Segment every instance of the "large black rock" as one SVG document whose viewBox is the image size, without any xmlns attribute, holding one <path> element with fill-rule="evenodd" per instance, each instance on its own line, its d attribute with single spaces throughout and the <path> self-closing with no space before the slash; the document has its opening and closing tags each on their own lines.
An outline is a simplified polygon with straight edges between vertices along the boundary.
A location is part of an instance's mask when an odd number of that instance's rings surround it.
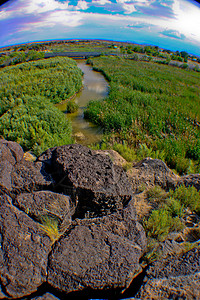
<svg viewBox="0 0 200 300">
<path fill-rule="evenodd" d="M 27 193 L 23 193 L 19 195 L 14 199 L 13 203 L 19 208 L 38 221 L 41 221 L 46 218 L 51 218 L 56 219 L 58 223 L 60 228 L 64 228 L 68 226 L 71 222 L 71 216 L 74 211 L 73 207 L 71 203 L 70 197 L 65 195 L 56 193 L 49 191 L 37 191 L 39 192 Z"/>
<path fill-rule="evenodd" d="M 147 272 L 146 282 L 136 296 L 142 299 L 200 299 L 200 248 L 195 248 L 185 253 L 170 255 L 153 263 L 150 267 Z"/>
<path fill-rule="evenodd" d="M 115 166 L 112 162 L 109 156 L 98 154 L 86 147 L 77 144 L 62 146 L 50 149 L 43 153 L 37 160 L 46 164 L 46 170 L 49 170 L 56 182 L 56 186 L 57 190 L 71 196 L 74 202 L 77 207 L 76 212 L 76 217 L 83 218 L 87 216 L 90 217 L 105 215 L 116 211 L 123 208 L 130 200 L 132 195 L 132 190 L 128 181 L 126 174 L 121 167 Z"/>
<path fill-rule="evenodd" d="M 23 212 L 18 210 L 15 206 L 12 205 L 11 200 L 8 196 L 0 196 L 0 241 L 1 245 L 0 250 L 0 276 L 2 285 L 6 293 L 13 298 L 22 297 L 36 291 L 41 284 L 46 281 L 48 256 L 51 249 L 51 241 L 49 236 L 41 229 L 39 225 L 30 218 Z"/>
<path fill-rule="evenodd" d="M 74 221 L 69 231 L 64 234 L 57 242 L 50 255 L 48 269 L 48 283 L 55 288 L 68 293 L 85 289 L 100 290 L 112 289 L 116 288 L 121 289 L 128 287 L 133 278 L 142 271 L 139 260 L 145 250 L 146 244 L 146 236 L 142 227 L 135 219 L 135 213 L 130 211 L 129 206 L 120 212 L 99 218 L 80 220 Z"/>
</svg>

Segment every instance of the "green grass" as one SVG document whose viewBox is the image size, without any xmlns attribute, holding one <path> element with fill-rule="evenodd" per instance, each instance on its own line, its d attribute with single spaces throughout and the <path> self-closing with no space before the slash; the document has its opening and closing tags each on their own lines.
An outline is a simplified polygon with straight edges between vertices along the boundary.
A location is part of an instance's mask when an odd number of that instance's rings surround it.
<svg viewBox="0 0 200 300">
<path fill-rule="evenodd" d="M 43 151 L 51 147 L 72 143 L 71 135 L 72 131 L 71 125 L 64 114 L 54 106 L 54 104 L 71 97 L 75 93 L 80 90 L 82 83 L 82 71 L 77 67 L 76 62 L 68 58 L 51 58 L 53 59 L 41 60 L 19 64 L 15 66 L 11 66 L 0 70 L 1 83 L 0 84 L 0 134 L 6 139 L 19 142 L 25 151 L 31 150 L 37 155 Z"/>
<path fill-rule="evenodd" d="M 73 113 L 77 111 L 79 107 L 78 104 L 76 104 L 73 100 L 69 100 L 67 103 L 66 108 L 67 113 Z"/>
<path fill-rule="evenodd" d="M 59 227 L 58 220 L 49 216 L 45 215 L 47 216 L 41 216 L 39 221 L 41 222 L 40 227 L 50 238 L 53 244 L 60 236 L 62 234 L 59 231 Z"/>
<path fill-rule="evenodd" d="M 183 186 L 177 187 L 175 191 L 171 191 L 170 190 L 169 195 L 178 201 L 182 206 L 187 207 L 192 211 L 196 212 L 200 217 L 200 191 L 196 191 L 198 190 L 193 186 L 186 187 L 182 185 Z"/>
<path fill-rule="evenodd" d="M 179 232 L 185 227 L 184 220 L 184 216 L 188 213 L 188 209 L 192 212 L 200 215 L 200 193 L 195 187 L 191 187 L 179 186 L 175 190 L 171 190 L 167 192 L 160 187 L 156 186 L 146 191 L 147 201 L 150 203 L 152 208 L 149 215 L 145 216 L 142 222 L 146 232 L 148 239 L 148 247 L 147 251 L 145 255 L 145 259 L 151 260 L 157 257 L 158 253 L 156 253 L 160 242 L 164 241 L 171 232 Z M 198 235 L 198 227 L 195 233 Z"/>
<path fill-rule="evenodd" d="M 179 217 L 173 217 L 169 210 L 164 208 L 159 208 L 161 209 L 153 210 L 150 216 L 147 221 L 144 221 L 143 225 L 149 237 L 156 239 L 159 241 L 163 241 L 167 236 L 170 232 L 177 231 L 181 230 L 183 227 L 183 225 Z"/>
<path fill-rule="evenodd" d="M 91 101 L 85 111 L 85 118 L 89 119 L 93 122 L 103 127 L 105 133 L 114 132 L 116 139 L 119 143 L 126 141 L 127 145 L 134 149 L 140 158 L 147 156 L 145 155 L 163 159 L 171 168 L 176 169 L 179 174 L 185 174 L 194 171 L 199 172 L 200 156 L 200 131 L 199 127 L 200 117 L 200 74 L 192 71 L 179 69 L 165 65 L 160 65 L 149 62 L 141 62 L 124 59 L 116 57 L 101 57 L 88 60 L 95 70 L 101 71 L 106 77 L 110 85 L 110 92 L 108 97 L 102 101 Z"/>
<path fill-rule="evenodd" d="M 144 263 L 148 263 L 156 259 L 160 256 L 162 256 L 162 250 L 159 246 L 168 236 L 171 232 L 180 232 L 184 229 L 185 225 L 184 221 L 185 217 L 188 213 L 188 209 L 192 212 L 200 215 L 200 192 L 196 190 L 196 188 L 192 187 L 178 186 L 175 190 L 171 190 L 167 192 L 160 187 L 156 186 L 146 191 L 147 202 L 148 201 L 152 208 L 148 215 L 145 216 L 142 222 L 147 235 L 148 243 L 147 249 L 145 254 L 143 258 Z M 181 247 L 185 246 L 191 248 L 196 245 L 195 241 L 191 243 L 187 242 L 187 238 Z M 194 234 L 198 240 L 199 232 L 199 227 L 194 227 Z"/>
</svg>

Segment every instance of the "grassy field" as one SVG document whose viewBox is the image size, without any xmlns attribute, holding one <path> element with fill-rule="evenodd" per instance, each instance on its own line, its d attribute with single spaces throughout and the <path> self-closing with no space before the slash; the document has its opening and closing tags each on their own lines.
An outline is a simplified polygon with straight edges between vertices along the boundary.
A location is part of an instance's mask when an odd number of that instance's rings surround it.
<svg viewBox="0 0 200 300">
<path fill-rule="evenodd" d="M 76 62 L 68 58 L 52 58 L 47 60 L 39 60 L 35 62 L 29 62 L 8 67 L 1 69 L 0 74 L 1 79 L 0 88 L 0 135 L 6 139 L 15 141 L 21 144 L 25 150 L 31 150 L 38 154 L 50 147 L 66 144 L 72 142 L 71 135 L 71 126 L 66 117 L 61 111 L 54 106 L 54 104 L 70 97 L 78 91 L 79 91 L 82 85 L 82 71 L 77 67 Z"/>
<path fill-rule="evenodd" d="M 110 83 L 110 90 L 109 97 L 105 99 L 101 102 L 95 101 L 90 102 L 85 112 L 85 117 L 97 124 L 101 125 L 109 136 L 108 140 L 127 145 L 141 156 L 148 156 L 164 159 L 172 169 L 176 169 L 178 173 L 182 174 L 194 172 L 199 172 L 200 152 L 200 74 L 192 71 L 184 70 L 165 65 L 160 65 L 149 62 L 141 62 L 114 57 L 102 57 L 93 59 L 88 62 L 92 64 L 94 69 L 102 72 Z"/>
</svg>

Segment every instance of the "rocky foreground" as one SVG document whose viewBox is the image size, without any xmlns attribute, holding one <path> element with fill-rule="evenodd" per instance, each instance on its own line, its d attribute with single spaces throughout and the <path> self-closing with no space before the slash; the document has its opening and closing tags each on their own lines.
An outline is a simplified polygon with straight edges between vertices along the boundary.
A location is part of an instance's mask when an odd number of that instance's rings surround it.
<svg viewBox="0 0 200 300">
<path fill-rule="evenodd" d="M 36 161 L 28 161 L 21 147 L 17 143 L 4 140 L 0 140 L 0 290 L 0 299 L 14 299 L 18 298 L 29 299 L 70 299 L 75 298 L 85 299 L 89 298 L 120 299 L 131 289 L 131 296 L 140 299 L 200 299 L 200 270 L 199 247 L 172 257 L 168 255 L 161 260 L 155 262 L 144 270 L 140 262 L 147 246 L 147 239 L 144 229 L 138 221 L 135 205 L 135 198 L 142 183 L 149 185 L 157 184 L 165 188 L 173 188 L 179 184 L 194 185 L 198 190 L 200 186 L 199 175 L 194 175 L 179 177 L 173 174 L 162 161 L 147 159 L 135 165 L 132 169 L 131 181 L 121 166 L 115 165 L 107 153 L 98 153 L 78 144 L 56 147 L 48 150 L 38 157 Z"/>
</svg>

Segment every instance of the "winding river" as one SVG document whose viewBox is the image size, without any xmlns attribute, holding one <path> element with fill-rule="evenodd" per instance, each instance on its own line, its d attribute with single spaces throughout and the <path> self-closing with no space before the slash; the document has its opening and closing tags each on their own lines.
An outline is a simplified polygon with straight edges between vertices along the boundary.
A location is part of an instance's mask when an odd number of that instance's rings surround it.
<svg viewBox="0 0 200 300">
<path fill-rule="evenodd" d="M 86 61 L 80 59 L 77 63 L 78 67 L 82 70 L 84 74 L 83 81 L 83 88 L 76 96 L 74 100 L 79 106 L 79 108 L 77 112 L 71 114 L 67 114 L 67 118 L 71 120 L 72 124 L 73 134 L 77 142 L 83 145 L 87 145 L 92 144 L 98 142 L 102 139 L 102 131 L 99 127 L 84 119 L 84 110 L 90 100 L 100 100 L 104 98 L 108 95 L 108 90 L 109 86 L 103 75 L 99 72 L 93 71 L 92 66 L 86 65 Z M 56 105 L 58 108 L 64 112 L 66 112 L 67 101 Z"/>
</svg>

